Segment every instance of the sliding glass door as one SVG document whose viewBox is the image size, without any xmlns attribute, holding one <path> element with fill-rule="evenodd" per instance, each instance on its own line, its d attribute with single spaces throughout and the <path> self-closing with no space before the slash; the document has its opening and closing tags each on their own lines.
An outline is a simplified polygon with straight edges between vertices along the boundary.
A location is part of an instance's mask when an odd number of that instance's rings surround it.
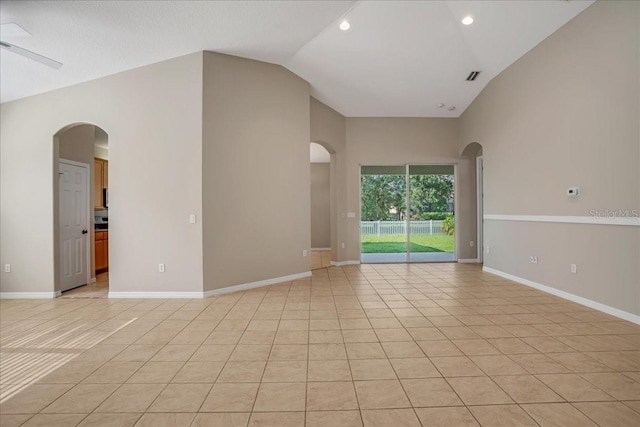
<svg viewBox="0 0 640 427">
<path fill-rule="evenodd" d="M 361 252 L 362 262 L 374 263 L 379 262 L 406 262 L 408 254 L 407 246 L 406 201 L 407 197 L 406 176 L 406 166 L 361 166 Z"/>
<path fill-rule="evenodd" d="M 454 165 L 404 165 L 400 166 L 361 166 L 361 263 L 429 262 L 455 261 L 454 226 Z"/>
<path fill-rule="evenodd" d="M 454 214 L 454 165 L 408 165 L 409 201 L 410 211 L 408 216 L 410 248 L 409 261 L 414 262 L 438 262 L 455 261 Z"/>
</svg>

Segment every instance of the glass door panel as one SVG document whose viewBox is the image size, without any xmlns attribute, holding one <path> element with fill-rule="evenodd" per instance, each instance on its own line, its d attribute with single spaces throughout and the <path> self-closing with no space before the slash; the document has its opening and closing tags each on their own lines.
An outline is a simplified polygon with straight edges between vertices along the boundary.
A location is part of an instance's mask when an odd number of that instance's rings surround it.
<svg viewBox="0 0 640 427">
<path fill-rule="evenodd" d="M 408 242 L 407 235 L 406 206 L 407 195 L 406 186 L 406 166 L 361 166 L 361 263 L 390 263 L 407 262 L 408 257 L 407 246 Z"/>
<path fill-rule="evenodd" d="M 408 169 L 409 194 L 408 201 L 409 208 L 407 212 L 408 217 L 410 249 L 409 262 L 436 262 L 455 261 L 455 242 L 454 169 L 454 165 L 410 165 Z"/>
</svg>

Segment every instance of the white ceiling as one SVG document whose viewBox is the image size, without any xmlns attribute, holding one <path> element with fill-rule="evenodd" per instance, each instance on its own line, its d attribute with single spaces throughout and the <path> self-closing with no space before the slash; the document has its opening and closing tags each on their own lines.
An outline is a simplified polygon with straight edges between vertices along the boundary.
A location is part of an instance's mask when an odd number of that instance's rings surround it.
<svg viewBox="0 0 640 427">
<path fill-rule="evenodd" d="M 283 65 L 311 83 L 313 95 L 346 116 L 409 116 L 458 117 L 492 78 L 591 4 L 592 0 L 536 0 L 528 1 L 231 1 L 1 1 L 0 6 L 1 23 L 15 22 L 31 33 L 31 37 L 16 38 L 2 37 L 6 41 L 64 63 L 63 68 L 55 70 L 3 50 L 0 59 L 0 101 L 4 102 L 63 87 L 197 51 L 208 50 L 236 55 Z M 466 82 L 465 78 L 473 70 L 482 71 L 476 82 Z M 466 28 L 459 20 L 470 13 L 476 21 Z M 346 17 L 352 28 L 344 33 L 337 24 Z"/>
</svg>

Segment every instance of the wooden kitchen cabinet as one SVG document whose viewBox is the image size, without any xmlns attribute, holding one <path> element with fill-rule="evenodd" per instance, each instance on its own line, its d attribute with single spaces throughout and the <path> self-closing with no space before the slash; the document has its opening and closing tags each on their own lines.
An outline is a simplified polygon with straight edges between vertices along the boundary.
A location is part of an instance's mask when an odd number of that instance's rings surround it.
<svg viewBox="0 0 640 427">
<path fill-rule="evenodd" d="M 100 209 L 104 208 L 103 189 L 108 187 L 108 161 L 106 160 L 95 158 L 94 161 L 94 209 Z"/>
<path fill-rule="evenodd" d="M 96 273 L 99 273 L 108 270 L 109 263 L 108 254 L 109 247 L 108 242 L 108 230 L 100 230 L 95 232 L 95 267 Z"/>
</svg>

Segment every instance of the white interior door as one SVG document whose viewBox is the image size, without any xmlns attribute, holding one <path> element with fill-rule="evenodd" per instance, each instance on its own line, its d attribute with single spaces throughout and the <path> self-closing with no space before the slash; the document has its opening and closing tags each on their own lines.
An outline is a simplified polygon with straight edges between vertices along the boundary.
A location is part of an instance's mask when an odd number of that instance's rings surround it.
<svg viewBox="0 0 640 427">
<path fill-rule="evenodd" d="M 61 161 L 59 165 L 59 198 L 60 217 L 59 231 L 60 235 L 61 291 L 68 290 L 86 284 L 88 279 L 88 190 L 88 167 L 72 164 Z"/>
</svg>

